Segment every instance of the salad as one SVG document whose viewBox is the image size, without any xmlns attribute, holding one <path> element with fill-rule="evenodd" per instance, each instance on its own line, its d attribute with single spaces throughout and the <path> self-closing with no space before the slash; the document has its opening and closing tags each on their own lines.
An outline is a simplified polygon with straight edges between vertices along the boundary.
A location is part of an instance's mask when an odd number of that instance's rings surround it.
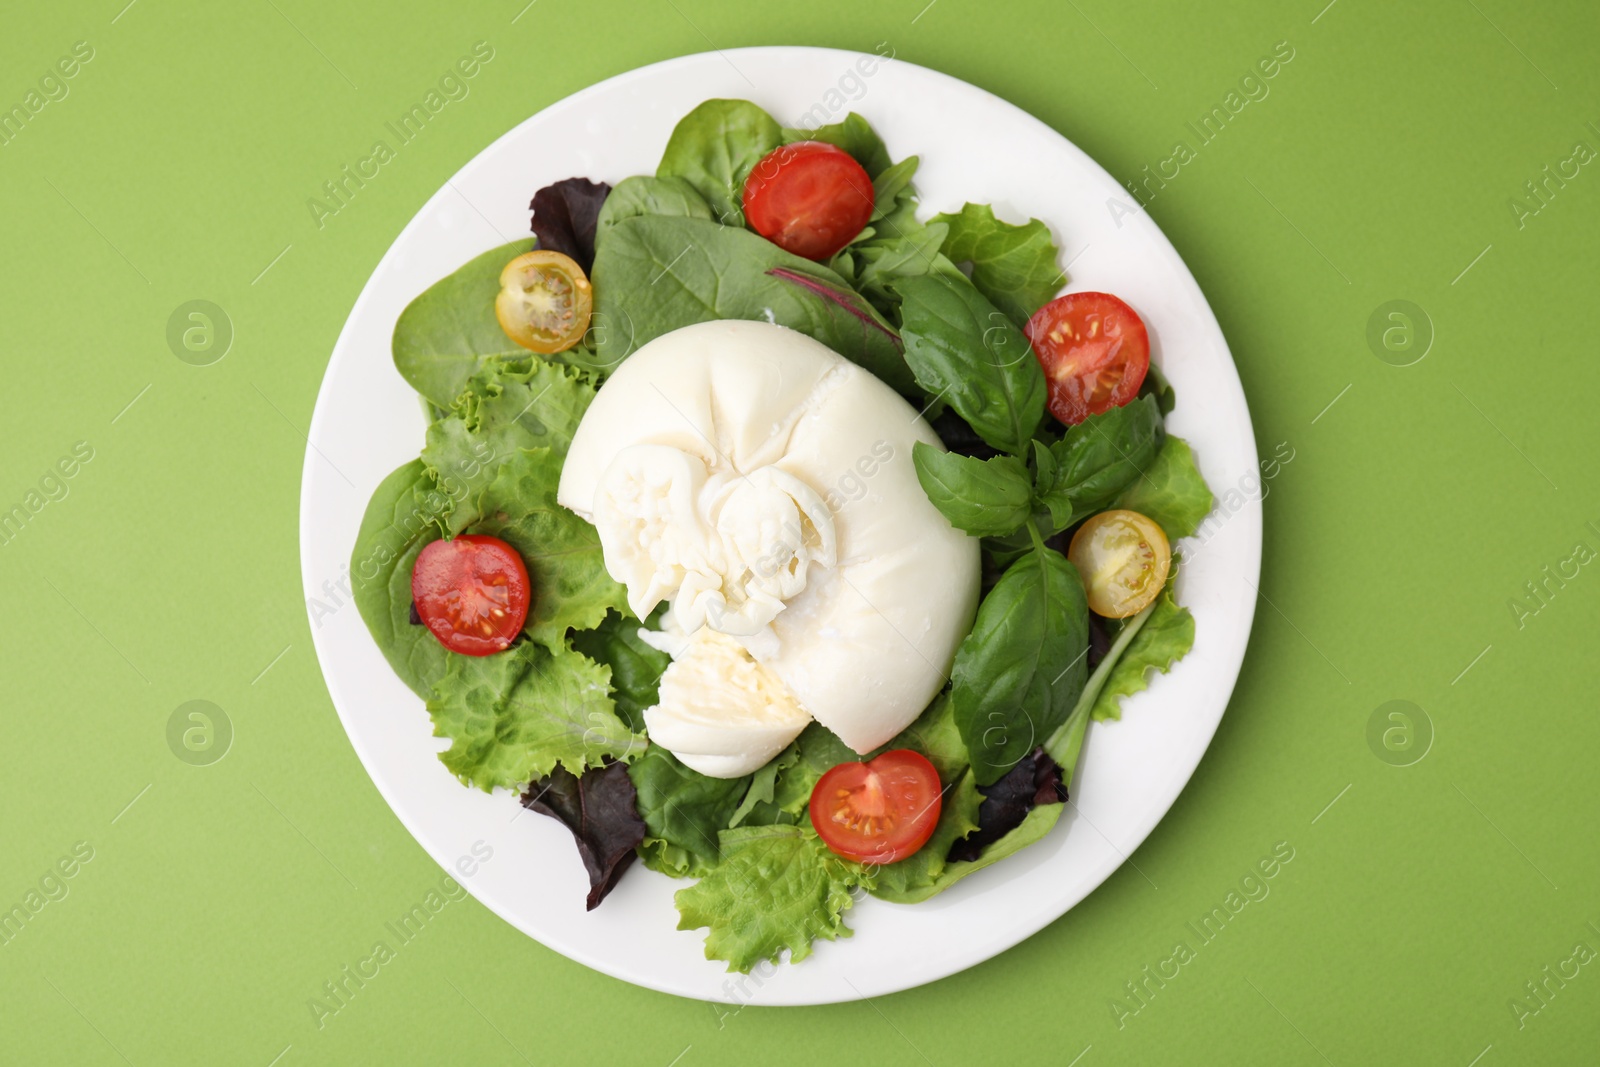
<svg viewBox="0 0 1600 1067">
<path fill-rule="evenodd" d="M 788 129 L 749 101 L 707 100 L 677 123 L 656 173 L 609 183 L 574 176 L 533 193 L 532 237 L 483 253 L 417 296 L 395 323 L 393 358 L 430 418 L 423 452 L 379 484 L 361 525 L 351 567 L 360 614 L 394 671 L 425 700 L 445 766 L 468 787 L 516 790 L 524 806 L 558 819 L 572 832 L 596 908 L 634 862 L 689 883 L 675 895 L 682 930 L 707 929 L 705 955 L 743 972 L 766 960 L 803 960 L 817 941 L 850 935 L 844 915 L 861 893 L 916 904 L 1044 837 L 1061 816 L 1089 723 L 1120 718 L 1120 703 L 1193 647 L 1194 619 L 1175 599 L 1176 541 L 1193 533 L 1213 503 L 1188 446 L 1163 427 L 1173 402 L 1138 312 L 1111 293 L 1069 292 L 1050 230 L 1039 219 L 1013 226 L 981 203 L 919 220 L 914 156 L 896 162 L 860 115 L 819 129 Z"/>
</svg>

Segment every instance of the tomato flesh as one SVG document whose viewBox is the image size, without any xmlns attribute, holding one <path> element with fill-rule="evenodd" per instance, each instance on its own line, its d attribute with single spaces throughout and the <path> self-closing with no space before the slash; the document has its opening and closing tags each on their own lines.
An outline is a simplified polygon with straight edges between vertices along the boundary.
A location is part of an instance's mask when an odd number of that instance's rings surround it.
<svg viewBox="0 0 1600 1067">
<path fill-rule="evenodd" d="M 1121 509 L 1099 513 L 1084 522 L 1072 539 L 1067 554 L 1084 582 L 1088 607 L 1104 618 L 1124 618 L 1137 614 L 1154 601 L 1166 584 L 1171 564 L 1170 544 L 1164 532 L 1157 523 L 1141 513 Z"/>
<path fill-rule="evenodd" d="M 940 817 L 942 792 L 937 771 L 925 757 L 911 749 L 890 750 L 869 762 L 848 762 L 833 767 L 821 777 L 812 791 L 809 807 L 813 827 L 830 850 L 848 860 L 879 864 L 893 863 L 918 851 L 929 840 Z"/>
<path fill-rule="evenodd" d="M 505 541 L 485 535 L 464 535 L 430 543 L 419 554 L 412 572 L 412 594 L 418 617 L 447 650 L 470 656 L 485 656 L 504 650 L 513 642 L 525 623 L 530 603 L 530 583 L 526 567 L 519 553 Z"/>
<path fill-rule="evenodd" d="M 571 348 L 583 338 L 591 320 L 593 291 L 586 274 L 576 262 L 562 253 L 545 250 L 535 250 L 516 257 L 507 264 L 500 276 L 501 290 L 495 301 L 496 316 L 504 332 L 520 346 L 541 354 L 553 354 Z"/>
<path fill-rule="evenodd" d="M 1024 328 L 1047 379 L 1050 411 L 1062 423 L 1074 426 L 1091 416 L 1131 402 L 1137 395 L 1149 368 L 1149 343 L 1147 329 L 1136 312 L 1119 298 L 1102 292 L 1069 293 L 1050 302 L 1034 314 Z"/>
<path fill-rule="evenodd" d="M 758 233 L 793 254 L 820 262 L 833 256 L 858 235 L 873 215 L 874 197 L 872 181 L 860 164 L 846 151 L 824 142 L 805 141 L 782 146 L 767 155 L 752 170 L 743 189 L 742 203 L 747 222 Z"/>
</svg>

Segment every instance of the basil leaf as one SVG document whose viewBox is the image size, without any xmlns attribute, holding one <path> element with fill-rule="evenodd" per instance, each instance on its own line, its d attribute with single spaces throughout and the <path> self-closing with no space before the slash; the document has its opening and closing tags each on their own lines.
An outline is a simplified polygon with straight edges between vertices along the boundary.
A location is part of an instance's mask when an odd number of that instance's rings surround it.
<svg viewBox="0 0 1600 1067">
<path fill-rule="evenodd" d="M 702 195 L 685 179 L 674 177 L 633 176 L 623 180 L 611 191 L 600 211 L 597 223 L 596 243 L 602 239 L 607 230 L 622 220 L 642 215 L 660 215 L 708 219 L 712 218 L 711 208 Z"/>
<path fill-rule="evenodd" d="M 993 783 L 1067 719 L 1084 687 L 1088 633 L 1088 612 L 1082 582 L 1075 567 L 1060 553 L 1039 545 L 1008 568 L 981 604 L 972 630 L 958 648 L 952 672 L 951 702 L 956 724 L 969 750 L 977 782 L 982 786 Z"/>
<path fill-rule="evenodd" d="M 1130 483 L 1115 501 L 1113 506 L 1142 513 L 1157 522 L 1171 540 L 1192 535 L 1212 508 L 1215 499 L 1195 465 L 1191 449 L 1183 439 L 1168 436 L 1144 475 Z"/>
<path fill-rule="evenodd" d="M 874 180 L 891 165 L 885 144 L 866 120 L 852 111 L 841 122 L 820 126 L 814 129 L 786 128 L 782 130 L 784 144 L 806 141 L 820 141 L 842 149 L 851 155 Z"/>
<path fill-rule="evenodd" d="M 1037 490 L 1039 501 L 1048 509 L 1055 531 L 1065 529 L 1090 514 L 1104 509 L 1126 488 L 1150 468 L 1164 439 L 1164 428 L 1155 397 L 1140 397 L 1128 404 L 1092 416 L 1070 428 L 1062 439 L 1048 446 L 1052 465 L 1038 467 Z"/>
<path fill-rule="evenodd" d="M 1020 326 L 1057 293 L 1065 281 L 1065 273 L 1057 266 L 1058 252 L 1050 232 L 1043 222 L 1033 218 L 1023 225 L 1013 225 L 996 219 L 990 206 L 967 203 L 959 213 L 938 215 L 931 221 L 948 225 L 948 234 L 941 249 L 954 263 L 971 263 L 971 280 L 976 288 Z"/>
<path fill-rule="evenodd" d="M 511 259 L 536 247 L 533 239 L 523 239 L 483 253 L 424 291 L 407 306 L 397 321 L 392 340 L 392 353 L 397 370 L 412 387 L 439 408 L 449 408 L 475 372 L 496 358 L 524 358 L 530 354 L 506 336 L 495 315 L 495 299 L 500 290 L 499 274 Z"/>
<path fill-rule="evenodd" d="M 913 447 L 913 460 L 919 482 L 931 501 L 956 528 L 977 536 L 997 536 L 1010 533 L 1022 525 L 1031 513 L 1032 483 L 1024 464 L 1013 456 L 1000 456 L 984 460 L 940 450 L 918 441 Z"/>
<path fill-rule="evenodd" d="M 913 392 L 913 382 L 890 326 L 865 303 L 850 309 L 770 270 L 779 269 L 836 290 L 848 289 L 843 280 L 825 267 L 793 255 L 753 233 L 702 219 L 650 215 L 624 219 L 607 230 L 599 244 L 594 271 L 595 311 L 608 324 L 604 336 L 596 338 L 600 360 L 613 365 L 653 338 L 690 324 L 721 319 L 742 319 L 773 322 L 805 333 L 868 370 L 902 393 Z"/>
<path fill-rule="evenodd" d="M 932 397 L 942 398 L 994 448 L 1016 455 L 1023 454 L 1043 418 L 1046 392 L 1045 379 L 1028 341 L 1011 321 L 959 274 L 939 273 L 901 279 L 893 285 L 901 298 L 902 336 L 906 359 L 918 383 Z"/>
<path fill-rule="evenodd" d="M 750 171 L 766 155 L 783 143 L 783 131 L 767 112 L 751 102 L 739 100 L 715 99 L 703 102 L 684 117 L 673 130 L 657 170 L 657 178 L 683 178 L 705 199 L 715 217 L 730 226 L 741 227 L 745 224 L 741 206 L 743 186 Z"/>
</svg>

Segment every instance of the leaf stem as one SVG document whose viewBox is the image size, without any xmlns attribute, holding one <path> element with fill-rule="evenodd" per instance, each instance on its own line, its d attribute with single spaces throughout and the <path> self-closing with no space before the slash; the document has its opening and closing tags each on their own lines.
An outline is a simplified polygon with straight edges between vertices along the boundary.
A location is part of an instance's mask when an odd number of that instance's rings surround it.
<svg viewBox="0 0 1600 1067">
<path fill-rule="evenodd" d="M 1112 672 L 1128 646 L 1154 611 L 1157 602 L 1153 602 L 1124 625 L 1105 656 L 1087 681 L 1077 703 L 1065 721 L 1045 742 L 1043 747 L 1061 768 L 1064 780 L 1070 782 L 1082 745 L 1091 711 Z"/>
</svg>

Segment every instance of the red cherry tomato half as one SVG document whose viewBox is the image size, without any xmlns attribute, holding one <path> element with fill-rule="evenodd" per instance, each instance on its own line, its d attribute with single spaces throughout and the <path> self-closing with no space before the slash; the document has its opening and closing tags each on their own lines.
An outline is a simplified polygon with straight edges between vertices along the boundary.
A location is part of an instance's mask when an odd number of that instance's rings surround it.
<svg viewBox="0 0 1600 1067">
<path fill-rule="evenodd" d="M 941 811 L 942 793 L 938 772 L 924 756 L 909 749 L 889 751 L 866 763 L 854 762 L 840 764 L 827 771 L 815 785 L 808 805 L 813 826 L 829 849 L 846 859 L 879 864 L 893 863 L 918 851 L 932 836 Z"/>
<path fill-rule="evenodd" d="M 517 551 L 503 540 L 485 535 L 463 535 L 450 540 L 438 540 L 426 546 L 418 556 L 412 572 L 412 593 L 418 616 L 436 638 L 450 651 L 472 656 L 485 656 L 507 649 L 523 627 L 530 605 L 530 580 L 523 560 Z"/>
<path fill-rule="evenodd" d="M 1119 298 L 1106 293 L 1082 292 L 1060 296 L 1035 313 L 1024 328 L 1047 378 L 1049 411 L 1065 425 L 1076 425 L 1090 416 L 1131 402 L 1136 396 L 1149 368 L 1149 344 L 1147 330 L 1137 313 Z"/>
<path fill-rule="evenodd" d="M 782 146 L 767 155 L 752 170 L 744 186 L 742 202 L 747 222 L 754 230 L 792 254 L 818 261 L 826 260 L 846 246 L 865 227 L 873 212 L 874 194 L 871 179 L 859 163 L 844 150 L 824 142 L 806 141 Z"/>
</svg>

